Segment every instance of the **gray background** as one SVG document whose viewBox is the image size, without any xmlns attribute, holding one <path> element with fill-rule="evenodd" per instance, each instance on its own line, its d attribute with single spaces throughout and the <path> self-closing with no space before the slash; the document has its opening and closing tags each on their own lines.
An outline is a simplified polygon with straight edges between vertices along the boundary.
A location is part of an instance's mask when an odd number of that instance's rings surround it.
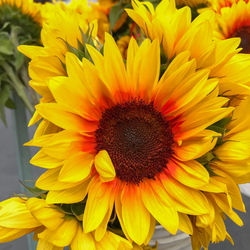
<svg viewBox="0 0 250 250">
<path fill-rule="evenodd" d="M 7 110 L 7 116 L 8 128 L 4 127 L 4 126 L 0 120 L 0 200 L 2 200 L 10 197 L 14 194 L 20 192 L 20 187 L 18 181 L 18 172 L 16 160 L 15 145 L 15 139 L 13 133 L 12 116 L 11 111 Z M 235 247 L 231 246 L 229 242 L 227 241 L 217 244 L 210 246 L 209 250 L 217 250 L 221 249 L 226 250 L 250 250 L 250 200 L 247 196 L 243 196 L 248 214 L 240 214 L 245 224 L 243 227 L 239 227 L 233 223 L 231 223 L 228 219 L 227 224 L 228 231 L 235 242 Z M 17 240 L 9 243 L 0 244 L 0 250 L 27 250 L 27 241 L 25 237 Z M 38 172 L 34 166 L 34 171 L 37 176 Z"/>
</svg>

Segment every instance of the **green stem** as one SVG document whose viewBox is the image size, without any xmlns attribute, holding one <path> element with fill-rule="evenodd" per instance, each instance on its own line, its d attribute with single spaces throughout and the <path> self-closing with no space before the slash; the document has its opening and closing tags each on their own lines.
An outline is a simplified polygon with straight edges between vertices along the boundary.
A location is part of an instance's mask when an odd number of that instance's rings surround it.
<svg viewBox="0 0 250 250">
<path fill-rule="evenodd" d="M 31 114 L 35 113 L 34 112 L 34 109 L 27 96 L 25 90 L 25 88 L 22 82 L 15 73 L 13 69 L 8 63 L 4 62 L 2 62 L 1 65 L 5 70 L 7 74 L 10 79 L 10 83 L 13 88 L 14 88 L 16 92 L 22 100 Z"/>
</svg>

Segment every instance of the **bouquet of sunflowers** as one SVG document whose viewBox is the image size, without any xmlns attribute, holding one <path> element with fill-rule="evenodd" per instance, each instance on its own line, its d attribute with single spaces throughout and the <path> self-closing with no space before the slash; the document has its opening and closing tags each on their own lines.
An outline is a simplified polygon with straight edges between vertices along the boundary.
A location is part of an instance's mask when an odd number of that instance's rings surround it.
<svg viewBox="0 0 250 250">
<path fill-rule="evenodd" d="M 73 250 L 102 250 L 157 249 L 157 244 L 149 244 L 157 224 L 173 235 L 179 230 L 190 235 L 193 250 L 207 249 L 210 242 L 233 241 L 227 232 L 224 221 L 227 216 L 240 226 L 244 225 L 235 210 L 245 212 L 238 184 L 250 182 L 250 54 L 250 3 L 246 0 L 153 0 L 149 1 L 127 0 L 114 1 L 101 0 L 97 3 L 88 3 L 84 0 L 71 1 L 68 5 L 62 2 L 39 4 L 33 3 L 29 0 L 1 0 L 0 13 L 6 9 L 20 13 L 22 17 L 41 24 L 40 45 L 29 44 L 19 46 L 18 50 L 29 58 L 29 84 L 41 97 L 29 125 L 37 125 L 34 138 L 25 145 L 40 147 L 40 151 L 31 159 L 31 164 L 47 170 L 38 178 L 34 187 L 29 187 L 30 194 L 22 194 L 0 202 L 0 243 L 7 242 L 33 232 L 39 250 L 58 250 L 68 246 Z M 39 22 L 35 17 L 37 7 L 40 17 Z M 1 22 L 1 31 L 12 24 L 7 26 Z"/>
</svg>

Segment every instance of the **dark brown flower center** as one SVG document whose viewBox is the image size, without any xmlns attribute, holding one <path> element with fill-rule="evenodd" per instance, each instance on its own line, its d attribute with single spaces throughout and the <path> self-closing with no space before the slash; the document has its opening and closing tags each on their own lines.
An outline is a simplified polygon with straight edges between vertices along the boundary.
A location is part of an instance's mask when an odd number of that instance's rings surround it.
<svg viewBox="0 0 250 250">
<path fill-rule="evenodd" d="M 250 54 L 250 26 L 243 26 L 239 28 L 233 33 L 232 37 L 239 37 L 241 38 L 241 42 L 240 47 L 243 48 L 242 53 L 246 53 Z"/>
<path fill-rule="evenodd" d="M 173 152 L 172 147 L 174 141 L 171 127 L 168 121 L 167 121 L 162 117 L 161 113 L 155 110 L 153 104 L 146 104 L 142 101 L 133 101 L 117 105 L 103 112 L 101 120 L 99 122 L 99 127 L 96 133 L 97 151 L 106 150 L 109 154 L 116 170 L 116 175 L 120 180 L 131 183 L 139 183 L 145 178 L 153 179 L 157 173 L 159 173 L 165 168 L 167 163 Z"/>
</svg>

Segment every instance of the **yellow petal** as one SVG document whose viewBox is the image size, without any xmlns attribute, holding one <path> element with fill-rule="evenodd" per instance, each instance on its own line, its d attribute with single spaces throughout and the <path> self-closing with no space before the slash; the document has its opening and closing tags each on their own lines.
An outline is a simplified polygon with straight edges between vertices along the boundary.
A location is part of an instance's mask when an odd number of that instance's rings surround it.
<svg viewBox="0 0 250 250">
<path fill-rule="evenodd" d="M 225 183 L 226 186 L 229 194 L 232 200 L 232 206 L 236 209 L 242 212 L 246 212 L 244 203 L 243 202 L 240 191 L 239 187 L 234 181 L 231 177 L 222 171 L 218 169 L 215 169 L 215 174 L 217 175 L 213 177 L 219 182 L 224 183 Z"/>
<path fill-rule="evenodd" d="M 42 120 L 38 126 L 35 133 L 33 138 L 36 138 L 40 136 L 52 133 L 56 133 L 60 131 L 61 129 L 56 126 L 52 123 L 47 120 Z"/>
<path fill-rule="evenodd" d="M 203 191 L 211 192 L 216 193 L 226 193 L 227 191 L 227 186 L 223 183 L 221 181 L 217 180 L 216 176 L 210 176 L 209 181 L 209 183 L 199 188 Z"/>
<path fill-rule="evenodd" d="M 22 198 L 12 198 L 0 203 L 0 226 L 3 227 L 9 228 L 24 229 L 35 228 L 41 225 L 41 223 L 35 219 L 27 208 L 26 203 L 25 203 L 20 199 Z"/>
<path fill-rule="evenodd" d="M 97 242 L 96 243 L 96 250 L 128 250 L 132 248 L 130 243 L 125 239 L 124 238 L 119 236 L 115 234 L 110 232 L 111 231 L 107 231 L 105 235 L 101 241 Z M 121 249 L 120 247 L 121 245 Z"/>
<path fill-rule="evenodd" d="M 48 170 L 40 176 L 36 182 L 36 186 L 41 189 L 46 190 L 61 190 L 70 188 L 74 187 L 80 183 L 72 183 L 60 182 L 58 179 L 60 171 L 61 168 L 58 168 L 54 169 Z"/>
<path fill-rule="evenodd" d="M 0 243 L 3 243 L 12 241 L 21 237 L 34 231 L 34 229 L 33 228 L 25 229 L 21 229 L 9 228 L 1 227 L 0 225 Z"/>
<path fill-rule="evenodd" d="M 226 213 L 228 217 L 234 221 L 237 225 L 242 226 L 243 226 L 243 223 L 240 217 L 233 211 L 231 202 L 231 197 L 225 194 L 211 194 L 213 193 L 209 194 L 213 198 L 216 203 L 222 210 L 222 211 Z"/>
<path fill-rule="evenodd" d="M 69 220 L 64 220 L 64 221 L 57 229 L 52 231 L 48 229 L 46 229 L 42 232 L 38 234 L 38 238 L 47 241 L 56 246 L 60 247 L 64 247 L 70 245 L 72 241 L 76 234 L 77 230 L 79 226 L 78 221 L 74 219 L 67 219 Z"/>
<path fill-rule="evenodd" d="M 95 157 L 95 167 L 100 176 L 102 182 L 107 182 L 111 181 L 115 178 L 116 174 L 115 169 L 112 162 L 110 157 L 107 151 L 105 150 L 101 150 L 103 151 L 99 151 L 97 155 Z"/>
<path fill-rule="evenodd" d="M 235 161 L 241 161 L 248 160 L 249 156 L 250 146 L 250 129 L 249 129 L 242 132 L 237 133 L 233 135 L 228 138 L 225 139 L 228 141 L 226 141 L 219 147 L 215 150 L 215 153 L 221 161 L 226 161 L 230 162 Z"/>
<path fill-rule="evenodd" d="M 30 211 L 33 216 L 43 225 L 47 228 L 53 231 L 57 228 L 63 223 L 65 215 L 57 210 L 56 211 L 56 207 L 47 205 L 45 200 L 36 198 L 30 198 L 27 202 L 27 207 Z"/>
<path fill-rule="evenodd" d="M 90 174 L 94 159 L 94 156 L 91 154 L 82 152 L 78 152 L 78 153 L 71 156 L 65 161 L 63 166 L 60 172 L 58 180 L 64 182 L 78 182 L 83 180 L 87 178 Z"/>
<path fill-rule="evenodd" d="M 35 155 L 30 161 L 31 164 L 39 167 L 51 169 L 54 168 L 56 168 L 62 165 L 64 163 L 61 160 L 54 158 L 46 154 L 44 149 L 39 149 L 41 150 L 37 153 Z"/>
<path fill-rule="evenodd" d="M 238 184 L 249 183 L 250 181 L 250 166 L 249 161 L 243 161 L 227 162 L 218 161 L 214 162 L 215 166 L 232 177 L 234 181 Z"/>
<path fill-rule="evenodd" d="M 114 92 L 118 88 L 121 92 L 125 92 L 125 89 L 127 85 L 127 77 L 123 60 L 122 56 L 116 44 L 114 39 L 110 34 L 106 33 L 105 34 L 104 55 L 104 67 L 106 75 L 107 80 L 110 85 L 110 87 Z"/>
<path fill-rule="evenodd" d="M 90 233 L 86 234 L 83 231 L 81 227 L 78 227 L 77 233 L 76 234 L 70 246 L 70 249 L 73 250 L 96 250 L 95 243 L 95 242 L 92 235 Z"/>
<path fill-rule="evenodd" d="M 95 237 L 96 241 L 100 241 L 104 236 L 106 232 L 108 223 L 111 217 L 113 210 L 113 202 L 114 202 L 111 198 L 110 202 L 109 209 L 104 218 L 102 222 L 99 226 L 95 231 Z"/>
<path fill-rule="evenodd" d="M 38 56 L 33 59 L 29 64 L 29 75 L 31 79 L 42 82 L 46 81 L 52 77 L 67 75 L 60 60 L 58 57 L 51 55 L 48 56 Z"/>
<path fill-rule="evenodd" d="M 135 74 L 139 74 L 138 85 L 138 90 L 141 91 L 145 92 L 144 95 L 147 96 L 146 92 L 150 93 L 158 81 L 160 70 L 160 48 L 158 40 L 154 40 L 149 46 L 145 47 L 145 49 L 143 53 L 139 53 L 141 52 L 141 48 L 139 48 L 139 51 L 137 56 L 136 57 L 135 67 L 137 67 L 136 64 L 137 63 L 141 66 L 138 66 L 139 70 L 139 72 L 134 72 Z"/>
<path fill-rule="evenodd" d="M 192 235 L 193 233 L 193 227 L 189 217 L 188 216 L 188 215 L 181 213 L 179 213 L 179 229 L 187 234 Z"/>
<path fill-rule="evenodd" d="M 121 198 L 122 208 L 122 216 L 125 228 L 131 239 L 139 245 L 140 245 L 146 242 L 148 234 L 149 234 L 150 230 L 150 214 L 145 207 L 142 201 L 139 188 L 138 188 L 134 185 L 129 185 L 125 186 L 124 187 Z"/>
<path fill-rule="evenodd" d="M 209 174 L 205 167 L 198 162 L 199 161 L 191 160 L 193 161 L 179 162 L 181 161 L 169 162 L 167 166 L 170 168 L 173 168 L 173 171 L 171 171 L 171 175 L 177 180 L 181 183 L 185 185 L 193 188 L 198 189 L 202 186 L 203 186 L 209 183 Z"/>
<path fill-rule="evenodd" d="M 94 115 L 93 117 L 93 108 L 91 103 L 89 99 L 86 87 L 84 87 L 84 82 L 86 81 L 81 81 L 78 79 L 72 79 L 68 77 L 55 77 L 51 79 L 49 83 L 49 87 L 56 101 L 56 102 L 65 107 L 65 109 L 68 109 L 75 114 L 79 115 L 89 120 L 96 120 L 98 116 Z M 74 85 L 73 86 L 69 83 L 73 81 L 74 81 Z M 83 72 L 79 72 L 76 76 L 77 76 Z M 90 111 L 90 107 L 91 109 L 92 107 L 91 112 Z"/>
<path fill-rule="evenodd" d="M 81 133 L 88 132 L 92 132 L 96 130 L 97 128 L 97 124 L 98 123 L 89 121 L 77 115 L 67 111 L 61 105 L 54 103 L 43 103 L 38 105 L 37 104 L 36 109 L 41 116 L 58 126 L 64 129 L 67 129 L 71 131 L 75 131 Z"/>
<path fill-rule="evenodd" d="M 183 185 L 172 178 L 170 176 L 162 175 L 160 178 L 163 185 L 168 193 L 173 199 L 174 204 L 179 212 L 185 213 L 193 215 L 206 214 L 209 212 L 208 209 L 208 203 L 206 198 L 204 194 L 201 192 Z"/>
<path fill-rule="evenodd" d="M 179 160 L 183 161 L 187 161 L 191 160 L 196 159 L 204 155 L 212 149 L 213 149 L 217 141 L 217 140 L 216 136 L 220 136 L 220 134 L 210 130 L 205 130 L 200 133 L 194 137 L 187 139 L 189 140 L 184 140 L 181 146 L 177 147 L 175 150 L 175 155 Z"/>
<path fill-rule="evenodd" d="M 75 186 L 74 187 L 63 190 L 54 191 L 54 190 L 49 191 L 49 192 L 46 198 L 46 202 L 50 204 L 66 203 L 64 204 L 76 203 L 82 201 L 85 197 L 87 193 L 87 189 L 89 181 L 86 181 L 82 183 Z"/>
<path fill-rule="evenodd" d="M 99 178 L 100 177 L 94 177 L 90 183 L 89 186 L 88 197 L 84 213 L 83 220 L 83 227 L 85 234 L 94 230 L 101 224 L 110 208 L 110 206 L 113 207 L 114 198 L 113 189 L 113 184 L 111 183 L 102 183 Z"/>
<path fill-rule="evenodd" d="M 208 201 L 208 203 L 209 213 L 202 215 L 197 216 L 195 225 L 201 228 L 205 228 L 209 227 L 209 226 L 214 224 L 215 217 L 216 215 L 215 213 L 217 208 L 211 199 L 207 199 Z"/>
<path fill-rule="evenodd" d="M 152 190 L 150 186 L 145 183 L 143 186 L 142 192 L 142 199 L 145 206 L 155 219 L 167 230 L 172 234 L 176 234 L 179 224 L 179 219 L 177 211 L 173 208 L 171 207 L 167 207 L 160 199 L 156 193 Z"/>
<path fill-rule="evenodd" d="M 47 55 L 46 50 L 45 51 L 44 47 L 40 46 L 24 45 L 19 45 L 17 49 L 26 56 L 30 58 L 31 60 L 33 57 L 37 57 L 37 55 L 45 55 L 43 56 Z"/>
<path fill-rule="evenodd" d="M 63 247 L 58 247 L 45 240 L 41 239 L 39 239 L 38 242 L 37 246 L 37 250 L 63 250 Z"/>
<path fill-rule="evenodd" d="M 115 210 L 121 226 L 122 230 L 124 234 L 128 240 L 131 240 L 130 236 L 128 234 L 125 226 L 123 221 L 122 212 L 122 207 L 120 193 L 119 191 L 123 189 L 120 189 L 117 193 L 116 197 L 115 198 Z"/>
</svg>

